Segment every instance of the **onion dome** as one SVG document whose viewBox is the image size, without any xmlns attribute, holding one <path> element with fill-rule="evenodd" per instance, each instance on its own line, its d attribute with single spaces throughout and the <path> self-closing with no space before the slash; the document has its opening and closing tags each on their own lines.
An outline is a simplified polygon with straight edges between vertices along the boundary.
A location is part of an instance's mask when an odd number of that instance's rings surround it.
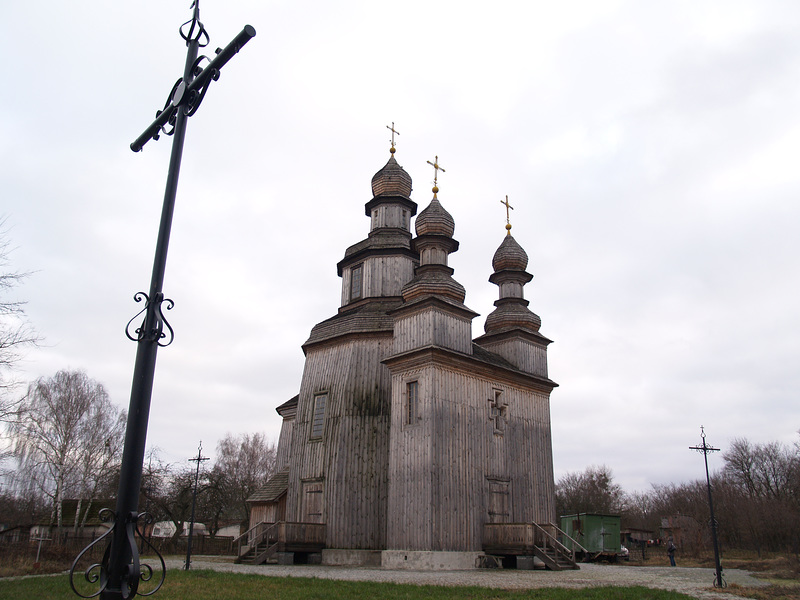
<svg viewBox="0 0 800 600">
<path fill-rule="evenodd" d="M 528 301 L 520 299 L 513 299 L 509 298 L 499 300 L 494 303 L 498 308 L 488 315 L 484 328 L 485 332 L 488 333 L 511 329 L 520 329 L 538 332 L 541 326 L 541 318 L 527 308 Z"/>
<path fill-rule="evenodd" d="M 509 233 L 505 238 L 495 253 L 492 260 L 492 265 L 495 272 L 503 270 L 512 270 L 525 271 L 528 263 L 528 256 L 524 250 Z"/>
<path fill-rule="evenodd" d="M 371 184 L 374 197 L 387 195 L 396 196 L 409 197 L 412 189 L 412 182 L 411 178 L 408 174 L 397 162 L 392 155 L 386 165 L 373 176 Z"/>
<path fill-rule="evenodd" d="M 455 223 L 453 218 L 441 205 L 435 196 L 431 202 L 417 217 L 415 223 L 415 229 L 417 236 L 430 235 L 441 235 L 449 237 L 453 236 L 455 227 Z"/>
</svg>

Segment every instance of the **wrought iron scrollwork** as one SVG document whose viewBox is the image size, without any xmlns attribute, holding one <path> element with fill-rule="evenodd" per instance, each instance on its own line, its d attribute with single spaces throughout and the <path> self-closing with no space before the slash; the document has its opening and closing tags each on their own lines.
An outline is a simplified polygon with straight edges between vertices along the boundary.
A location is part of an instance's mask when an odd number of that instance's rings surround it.
<svg viewBox="0 0 800 600">
<path fill-rule="evenodd" d="M 179 31 L 182 38 L 186 41 L 187 45 L 193 41 L 197 41 L 199 47 L 205 47 L 209 44 L 210 39 L 204 26 L 199 19 L 199 0 L 194 0 L 190 8 L 194 9 L 192 18 L 188 21 L 182 24 Z"/>
<path fill-rule="evenodd" d="M 131 555 L 131 562 L 128 566 L 128 572 L 124 582 L 128 589 L 123 591 L 123 597 L 131 598 L 137 595 L 144 596 L 152 595 L 160 589 L 165 579 L 166 569 L 163 557 L 153 545 L 148 542 L 139 529 L 138 524 L 140 520 L 148 524 L 153 521 L 148 513 L 131 513 L 125 521 L 126 536 Z M 80 597 L 86 599 L 97 597 L 105 591 L 109 583 L 108 572 L 111 544 L 111 537 L 117 525 L 116 516 L 112 509 L 104 508 L 99 512 L 100 521 L 105 522 L 113 521 L 109 529 L 102 535 L 89 544 L 76 558 L 69 572 L 69 582 L 74 593 Z M 100 563 L 94 563 L 85 569 L 84 574 L 85 581 L 92 585 L 99 585 L 98 589 L 87 595 L 78 590 L 75 585 L 75 577 L 77 566 L 83 557 L 107 538 L 109 539 Z M 148 564 L 140 562 L 136 538 L 137 533 L 144 542 L 157 556 L 161 564 L 161 576 L 157 586 L 147 592 L 138 592 L 139 582 L 148 582 L 153 579 L 154 569 Z"/>
<path fill-rule="evenodd" d="M 174 331 L 164 316 L 164 305 L 168 311 L 174 307 L 174 302 L 170 299 L 164 298 L 163 294 L 158 293 L 152 301 L 145 292 L 137 292 L 134 296 L 134 300 L 138 303 L 144 301 L 145 305 L 128 323 L 125 330 L 127 337 L 133 341 L 154 341 L 161 347 L 165 347 L 171 344 L 174 339 Z M 144 317 L 140 326 L 131 332 L 134 321 L 144 313 Z M 151 315 L 151 305 L 152 307 L 152 321 L 148 327 L 148 319 Z M 165 327 L 168 333 L 164 332 Z"/>
</svg>

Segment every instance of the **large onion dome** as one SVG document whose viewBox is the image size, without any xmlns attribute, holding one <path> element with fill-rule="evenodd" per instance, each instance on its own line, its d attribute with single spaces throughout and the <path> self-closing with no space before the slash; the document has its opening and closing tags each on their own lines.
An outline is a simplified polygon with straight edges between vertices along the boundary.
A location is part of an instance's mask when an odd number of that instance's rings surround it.
<svg viewBox="0 0 800 600">
<path fill-rule="evenodd" d="M 396 196 L 409 197 L 412 190 L 412 182 L 411 178 L 408 174 L 397 162 L 392 155 L 386 165 L 373 176 L 371 184 L 374 197 L 387 195 Z"/>
</svg>

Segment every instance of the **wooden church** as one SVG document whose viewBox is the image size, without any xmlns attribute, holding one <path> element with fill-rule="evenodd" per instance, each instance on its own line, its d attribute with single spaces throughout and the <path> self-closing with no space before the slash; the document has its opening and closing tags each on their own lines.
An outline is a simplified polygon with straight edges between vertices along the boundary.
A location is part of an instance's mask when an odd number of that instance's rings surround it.
<svg viewBox="0 0 800 600">
<path fill-rule="evenodd" d="M 500 288 L 495 310 L 486 319 L 484 335 L 472 340 L 472 320 L 478 315 L 465 305 L 465 288 L 454 279 L 447 257 L 458 249 L 454 220 L 439 201 L 435 183 L 431 202 L 415 218 L 417 205 L 411 198 L 412 179 L 396 160 L 393 143 L 389 162 L 372 177 L 372 198 L 364 207 L 371 224 L 367 238 L 349 247 L 336 267 L 342 280 L 341 305 L 334 316 L 314 326 L 303 348 L 306 358 L 299 394 L 276 409 L 283 420 L 278 447 L 278 474 L 251 498 L 251 530 L 240 538 L 241 560 L 367 565 L 401 568 L 473 568 L 493 556 L 518 557 L 517 564 L 559 568 L 567 565 L 557 539 L 549 398 L 556 384 L 547 377 L 547 339 L 539 332 L 541 319 L 529 309 L 522 290 L 533 277 L 527 271 L 528 256 L 508 231 L 493 257 L 490 281 Z"/>
</svg>

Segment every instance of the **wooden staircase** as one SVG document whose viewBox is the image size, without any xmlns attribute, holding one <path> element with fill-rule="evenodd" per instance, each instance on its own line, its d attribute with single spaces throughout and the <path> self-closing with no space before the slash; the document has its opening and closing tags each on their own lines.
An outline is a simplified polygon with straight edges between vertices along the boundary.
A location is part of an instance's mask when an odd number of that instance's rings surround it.
<svg viewBox="0 0 800 600">
<path fill-rule="evenodd" d="M 317 523 L 296 523 L 280 521 L 275 523 L 260 523 L 232 541 L 238 546 L 236 563 L 257 565 L 277 562 L 276 552 L 299 552 L 308 553 L 321 552 L 325 545 L 326 525 Z"/>
<path fill-rule="evenodd" d="M 576 550 L 586 551 L 583 547 L 553 524 L 542 525 L 534 523 L 492 523 L 484 525 L 483 538 L 483 550 L 488 554 L 506 556 L 532 556 L 541 560 L 546 569 L 555 571 L 579 569 L 576 559 Z M 555 534 L 559 534 L 572 542 L 572 548 L 569 548 L 559 541 Z"/>
</svg>

